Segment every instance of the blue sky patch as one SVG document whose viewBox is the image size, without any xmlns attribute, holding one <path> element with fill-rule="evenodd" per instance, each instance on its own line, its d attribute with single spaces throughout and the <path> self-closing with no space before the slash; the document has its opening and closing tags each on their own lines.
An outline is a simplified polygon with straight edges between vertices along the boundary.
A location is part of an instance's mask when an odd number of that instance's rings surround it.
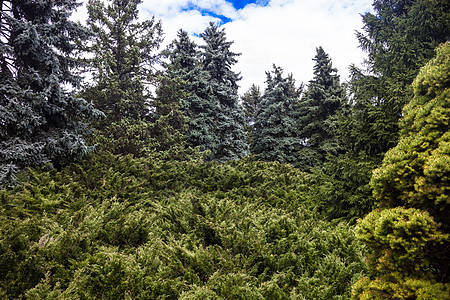
<svg viewBox="0 0 450 300">
<path fill-rule="evenodd" d="M 203 9 L 194 4 L 190 2 L 189 1 L 188 7 L 182 10 L 185 11 L 197 10 L 204 16 L 209 16 L 220 19 L 221 20 L 220 25 L 222 25 L 232 21 L 233 20 L 229 18 L 222 15 L 217 14 L 216 12 Z M 231 3 L 236 10 L 243 9 L 246 5 L 251 4 L 255 4 L 261 6 L 267 6 L 270 0 L 227 0 L 227 2 Z"/>
<path fill-rule="evenodd" d="M 241 9 L 245 7 L 246 5 L 251 4 L 256 4 L 261 6 L 265 6 L 268 4 L 269 0 L 230 0 L 228 2 L 232 3 L 235 9 Z"/>
<path fill-rule="evenodd" d="M 209 16 L 220 19 L 221 20 L 220 25 L 222 25 L 232 21 L 233 20 L 229 18 L 222 15 L 217 14 L 216 12 L 204 9 L 201 8 L 196 5 L 189 3 L 188 7 L 182 10 L 185 11 L 189 11 L 194 10 L 198 11 L 204 16 Z"/>
</svg>

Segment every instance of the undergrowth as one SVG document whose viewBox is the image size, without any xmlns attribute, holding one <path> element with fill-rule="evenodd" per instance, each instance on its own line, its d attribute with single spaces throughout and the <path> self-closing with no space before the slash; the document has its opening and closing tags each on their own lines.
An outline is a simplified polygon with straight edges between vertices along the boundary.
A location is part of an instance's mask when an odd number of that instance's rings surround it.
<svg viewBox="0 0 450 300">
<path fill-rule="evenodd" d="M 301 299 L 348 299 L 352 284 L 365 273 L 362 245 L 356 239 L 352 228 L 345 223 L 330 222 L 320 218 L 306 196 L 307 186 L 304 174 L 288 165 L 254 161 L 250 158 L 224 164 L 192 162 L 162 162 L 98 153 L 79 163 L 59 171 L 31 169 L 22 174 L 24 184 L 12 190 L 0 190 L 0 298 L 9 299 Z"/>
</svg>

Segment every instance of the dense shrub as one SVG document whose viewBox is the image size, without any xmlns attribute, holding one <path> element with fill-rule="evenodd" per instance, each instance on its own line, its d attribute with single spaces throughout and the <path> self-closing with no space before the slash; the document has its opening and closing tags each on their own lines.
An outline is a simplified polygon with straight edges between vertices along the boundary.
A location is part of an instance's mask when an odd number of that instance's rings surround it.
<svg viewBox="0 0 450 300">
<path fill-rule="evenodd" d="M 371 251 L 367 259 L 370 277 L 362 278 L 355 284 L 351 299 L 448 299 L 450 288 L 448 284 L 436 282 L 433 267 L 428 259 L 436 246 L 441 244 L 449 238 L 448 234 L 444 234 L 437 229 L 438 225 L 427 212 L 412 208 L 408 209 L 399 207 L 385 210 L 375 210 L 359 222 L 357 229 L 358 238 L 367 244 Z"/>
<path fill-rule="evenodd" d="M 371 212 L 358 226 L 359 237 L 368 247 L 371 253 L 368 264 L 371 276 L 358 281 L 353 292 L 353 299 L 450 299 L 449 273 L 450 259 L 448 252 L 450 244 L 449 215 L 448 211 L 449 195 L 450 150 L 449 146 L 450 86 L 450 43 L 448 42 L 436 48 L 437 55 L 422 68 L 413 83 L 414 97 L 403 109 L 403 117 L 400 123 L 401 133 L 398 145 L 387 152 L 380 167 L 374 170 L 371 181 L 375 199 L 387 210 Z"/>
<path fill-rule="evenodd" d="M 364 273 L 363 248 L 356 240 L 352 229 L 344 223 L 333 223 L 319 219 L 305 197 L 305 183 L 304 174 L 286 164 L 258 162 L 249 159 L 227 163 L 161 162 L 103 154 L 91 155 L 88 160 L 60 171 L 30 170 L 22 175 L 25 181 L 22 186 L 0 192 L 1 209 L 0 230 L 0 294 L 7 298 L 50 299 L 153 299 L 157 298 L 182 299 L 344 299 L 349 297 L 351 285 Z"/>
</svg>

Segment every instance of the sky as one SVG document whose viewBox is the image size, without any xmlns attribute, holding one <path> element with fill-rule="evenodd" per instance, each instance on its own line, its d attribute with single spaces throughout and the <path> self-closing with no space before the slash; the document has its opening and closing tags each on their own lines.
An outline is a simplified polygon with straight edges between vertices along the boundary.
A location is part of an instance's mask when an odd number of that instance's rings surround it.
<svg viewBox="0 0 450 300">
<path fill-rule="evenodd" d="M 194 41 L 199 45 L 203 42 L 198 35 L 206 29 L 211 21 L 224 28 L 228 41 L 234 41 L 231 50 L 236 53 L 241 53 L 232 69 L 241 74 L 242 79 L 239 83 L 241 95 L 253 84 L 259 85 L 264 90 L 267 70 L 271 72 L 273 64 L 283 68 L 286 76 L 291 72 L 299 86 L 301 82 L 308 83 L 312 78 L 316 47 L 321 46 L 329 55 L 342 81 L 348 80 L 349 64 L 360 65 L 366 56 L 358 47 L 355 31 L 361 31 L 363 26 L 361 15 L 372 10 L 372 0 L 253 0 L 249 1 L 239 0 L 232 1 L 222 0 L 144 0 L 139 7 L 141 20 L 154 16 L 162 21 L 165 40 L 161 50 L 176 37 L 177 31 L 181 28 L 188 32 Z M 86 9 L 81 7 L 73 18 L 81 20 L 86 18 Z"/>
</svg>

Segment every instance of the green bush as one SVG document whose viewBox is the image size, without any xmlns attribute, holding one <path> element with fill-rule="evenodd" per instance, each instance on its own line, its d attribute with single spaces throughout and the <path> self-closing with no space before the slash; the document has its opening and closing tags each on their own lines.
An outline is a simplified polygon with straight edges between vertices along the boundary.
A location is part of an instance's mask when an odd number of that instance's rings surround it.
<svg viewBox="0 0 450 300">
<path fill-rule="evenodd" d="M 417 209 L 407 209 L 399 207 L 385 210 L 375 210 L 358 223 L 357 230 L 357 236 L 371 249 L 367 261 L 371 276 L 361 278 L 354 286 L 351 299 L 448 299 L 450 295 L 450 284 L 436 283 L 433 267 L 428 258 L 437 245 L 449 240 L 449 235 L 438 231 L 438 224 L 432 219 L 428 213 Z"/>
<path fill-rule="evenodd" d="M 23 185 L 10 190 L 0 190 L 0 294 L 7 298 L 50 299 L 154 299 L 158 298 L 203 299 L 344 299 L 350 297 L 350 286 L 365 273 L 364 248 L 356 240 L 353 229 L 344 223 L 330 222 L 319 219 L 305 195 L 306 188 L 305 174 L 285 164 L 254 161 L 250 158 L 224 164 L 149 160 L 99 153 L 80 163 L 57 171 L 31 169 L 21 175 L 25 181 Z"/>
</svg>

